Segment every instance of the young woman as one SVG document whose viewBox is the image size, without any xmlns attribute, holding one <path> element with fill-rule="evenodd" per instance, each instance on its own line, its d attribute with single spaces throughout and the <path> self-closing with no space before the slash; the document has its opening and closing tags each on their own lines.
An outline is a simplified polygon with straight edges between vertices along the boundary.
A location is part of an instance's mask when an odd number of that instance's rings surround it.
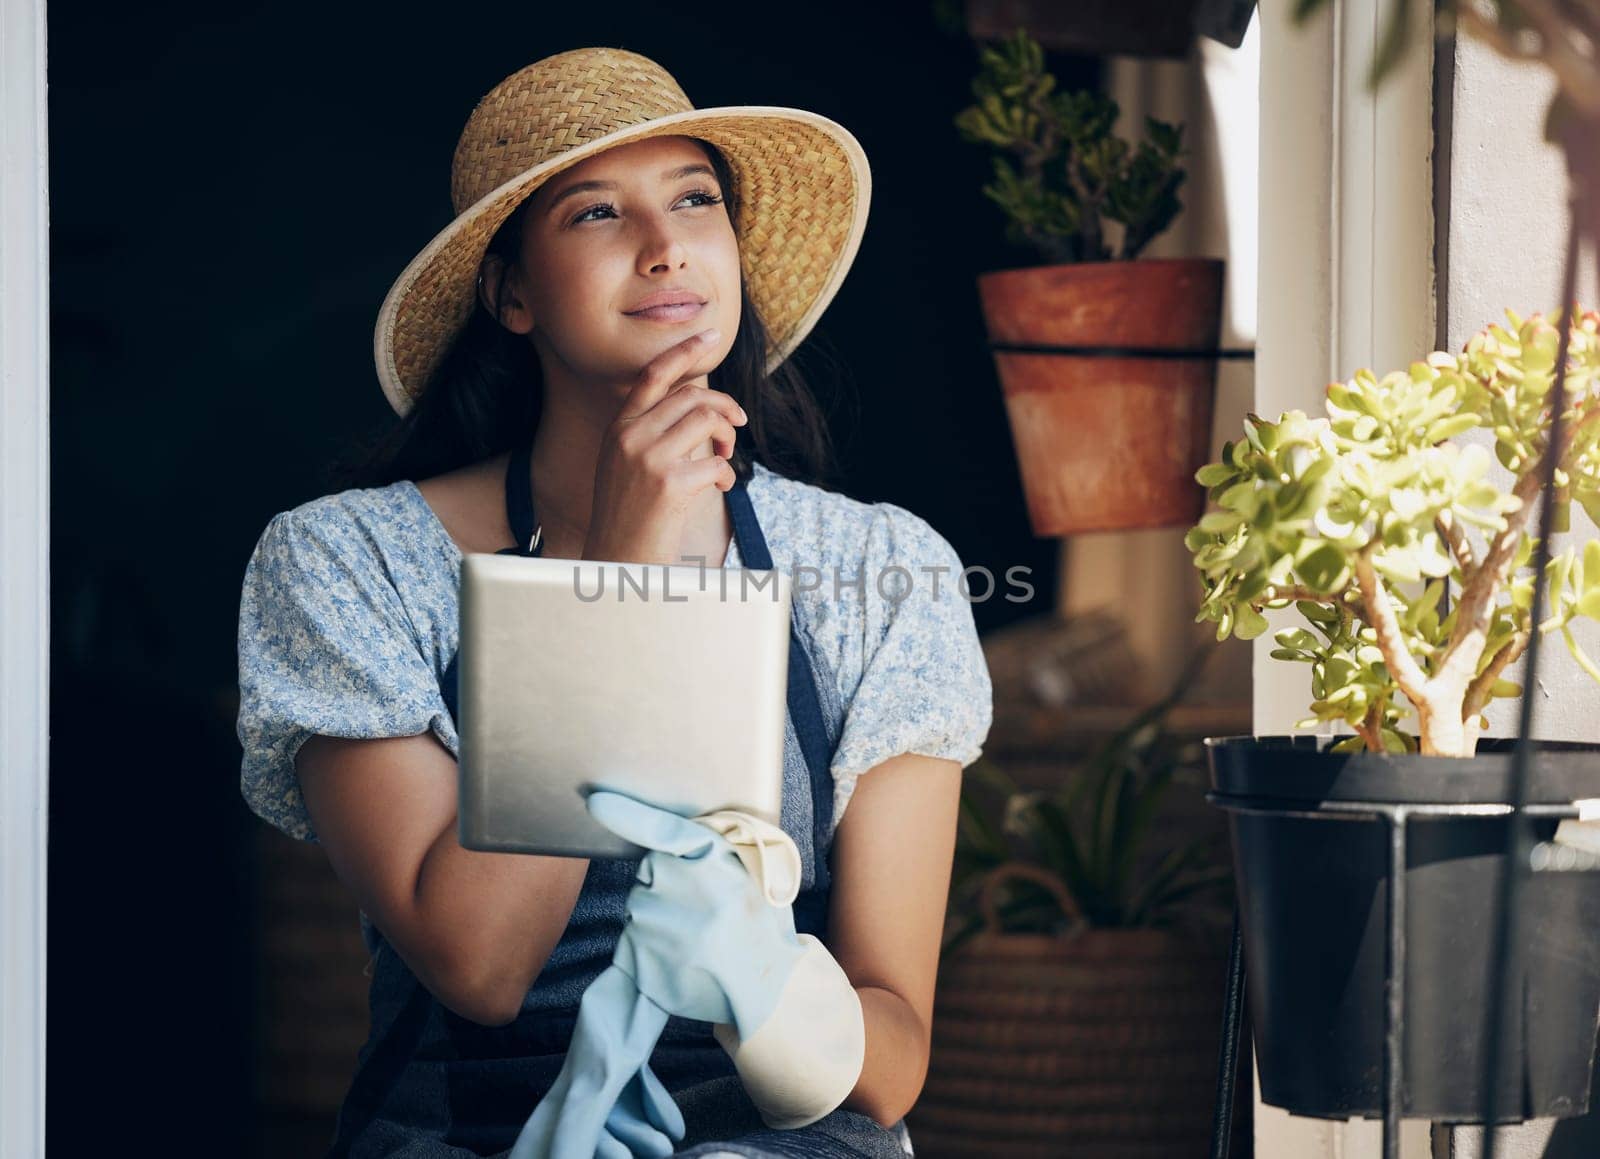
<svg viewBox="0 0 1600 1159">
<path fill-rule="evenodd" d="M 821 581 L 795 584 L 782 827 L 802 853 L 792 929 L 815 936 L 839 971 L 863 1040 L 846 1088 L 800 1127 L 774 1129 L 773 1097 L 702 1020 L 674 1015 L 595 1148 L 602 1155 L 660 1153 L 661 1136 L 626 1120 L 640 1093 L 667 1092 L 682 1115 L 680 1155 L 902 1155 L 910 1149 L 904 1121 L 925 1078 L 936 964 L 952 855 L 961 769 L 977 757 L 991 722 L 991 688 L 953 549 L 924 520 L 891 503 L 862 503 L 826 488 L 828 446 L 817 406 L 786 359 L 836 292 L 860 241 L 870 189 L 866 160 L 851 134 L 817 114 L 762 106 L 695 110 L 671 76 L 649 59 L 616 49 L 583 49 L 540 60 L 497 85 L 470 115 L 451 168 L 455 218 L 402 273 L 381 310 L 375 344 L 380 382 L 403 421 L 355 486 L 273 516 L 247 565 L 240 614 L 242 790 L 253 810 L 291 836 L 319 843 L 356 898 L 372 962 L 371 1031 L 341 1111 L 334 1155 L 426 1157 L 504 1155 L 563 1068 L 585 993 L 617 952 L 641 864 L 472 852 L 458 845 L 454 665 L 461 555 L 502 551 L 562 558 L 780 568 Z M 824 1022 L 841 1008 L 837 992 L 811 1012 Z"/>
</svg>

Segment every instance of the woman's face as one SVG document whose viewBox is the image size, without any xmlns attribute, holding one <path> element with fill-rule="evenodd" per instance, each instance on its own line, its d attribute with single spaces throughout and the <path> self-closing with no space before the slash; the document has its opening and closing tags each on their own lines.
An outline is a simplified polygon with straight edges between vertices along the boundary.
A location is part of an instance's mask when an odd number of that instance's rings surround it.
<svg viewBox="0 0 1600 1159">
<path fill-rule="evenodd" d="M 660 137 L 612 148 L 562 172 L 538 189 L 524 209 L 520 267 L 508 289 L 513 308 L 502 319 L 513 331 L 532 334 L 548 380 L 564 377 L 583 382 L 614 383 L 625 391 L 648 361 L 691 335 L 715 326 L 722 335 L 694 372 L 703 375 L 721 363 L 731 347 L 740 319 L 740 267 L 737 240 L 715 175 L 705 151 L 687 137 Z M 685 305 L 651 305 L 661 297 L 691 299 Z"/>
</svg>

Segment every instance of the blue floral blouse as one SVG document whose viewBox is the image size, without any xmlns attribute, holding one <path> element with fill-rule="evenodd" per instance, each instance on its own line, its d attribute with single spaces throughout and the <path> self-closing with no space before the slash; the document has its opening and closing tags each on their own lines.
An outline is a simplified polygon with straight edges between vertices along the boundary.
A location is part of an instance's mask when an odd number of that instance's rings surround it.
<svg viewBox="0 0 1600 1159">
<path fill-rule="evenodd" d="M 460 745 L 438 683 L 457 647 L 461 553 L 412 481 L 382 487 L 346 490 L 272 516 L 249 559 L 243 579 L 238 641 L 242 794 L 254 812 L 293 838 L 317 842 L 301 794 L 293 759 L 313 733 L 354 739 L 406 736 L 432 731 L 453 755 Z M 950 544 L 920 517 L 890 502 L 866 503 L 756 466 L 747 486 L 776 566 L 794 578 L 794 616 L 817 666 L 830 672 L 843 721 L 832 763 L 835 825 L 849 802 L 859 775 L 896 754 L 920 753 L 970 764 L 979 756 L 992 721 L 992 688 L 969 602 L 958 583 L 963 566 Z M 735 542 L 723 566 L 742 567 Z"/>
</svg>

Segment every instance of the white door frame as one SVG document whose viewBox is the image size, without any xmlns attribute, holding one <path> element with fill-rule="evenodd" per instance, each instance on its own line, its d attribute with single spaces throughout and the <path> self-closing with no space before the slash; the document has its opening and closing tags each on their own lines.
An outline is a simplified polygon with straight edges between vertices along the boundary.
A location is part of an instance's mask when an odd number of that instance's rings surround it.
<svg viewBox="0 0 1600 1159">
<path fill-rule="evenodd" d="M 0 1159 L 34 1159 L 45 1154 L 45 1063 L 47 804 L 49 637 L 48 227 L 45 0 L 0 0 Z"/>
<path fill-rule="evenodd" d="M 1365 366 L 1379 373 L 1407 366 L 1434 347 L 1432 5 L 1412 4 L 1417 23 L 1406 58 L 1375 95 L 1367 89 L 1366 74 L 1393 0 L 1337 0 L 1304 26 L 1293 26 L 1287 0 L 1265 0 L 1261 5 L 1258 336 L 1255 383 L 1256 412 L 1271 419 L 1292 408 L 1321 414 L 1326 383 L 1345 380 Z M 1258 1154 L 1316 1159 L 1352 1159 L 1379 1154 L 1380 1123 L 1359 1120 L 1346 1124 L 1294 1117 L 1259 1102 L 1254 1115 Z M 1311 702 L 1308 671 L 1270 658 L 1271 631 L 1253 641 L 1253 722 L 1256 735 L 1291 733 Z M 1430 1154 L 1427 1122 L 1407 1122 L 1403 1125 L 1401 1148 L 1407 1158 Z M 1267 614 L 1273 630 L 1299 622 L 1292 608 Z"/>
<path fill-rule="evenodd" d="M 1366 75 L 1390 0 L 1337 0 L 1304 26 L 1293 26 L 1288 3 L 1262 4 L 1258 318 L 1256 412 L 1272 419 L 1291 408 L 1321 414 L 1326 383 L 1347 380 L 1359 369 L 1400 370 L 1432 350 L 1435 340 L 1432 83 L 1433 41 L 1431 6 L 1411 5 L 1420 22 L 1404 60 L 1376 95 L 1366 90 Z M 1270 659 L 1271 633 L 1255 639 L 1255 731 L 1282 732 L 1309 712 L 1309 674 L 1301 667 Z M 1267 615 L 1275 628 L 1298 622 L 1292 608 Z"/>
</svg>

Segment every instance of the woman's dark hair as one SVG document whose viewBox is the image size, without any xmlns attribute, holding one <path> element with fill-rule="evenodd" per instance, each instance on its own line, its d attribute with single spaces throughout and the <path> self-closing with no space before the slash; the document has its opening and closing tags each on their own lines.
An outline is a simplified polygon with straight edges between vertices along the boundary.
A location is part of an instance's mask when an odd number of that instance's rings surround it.
<svg viewBox="0 0 1600 1159">
<path fill-rule="evenodd" d="M 504 328 L 480 302 L 416 402 L 396 426 L 358 444 L 333 464 L 329 480 L 336 489 L 385 486 L 402 479 L 419 480 L 493 457 L 532 437 L 542 410 L 544 386 L 541 366 L 531 341 Z M 836 467 L 823 411 L 801 373 L 788 358 L 769 375 L 764 369 L 770 338 L 740 275 L 740 323 L 727 357 L 708 377 L 708 385 L 733 397 L 748 412 L 749 422 L 738 429 L 732 464 L 738 478 L 749 479 L 752 459 L 781 474 L 830 487 Z M 519 256 L 523 217 L 530 199 L 523 201 L 492 237 L 487 252 L 500 256 L 501 284 L 493 300 L 504 301 L 504 278 Z M 717 146 L 693 137 L 706 152 L 718 179 L 730 220 L 737 221 L 738 194 L 729 165 Z"/>
</svg>

